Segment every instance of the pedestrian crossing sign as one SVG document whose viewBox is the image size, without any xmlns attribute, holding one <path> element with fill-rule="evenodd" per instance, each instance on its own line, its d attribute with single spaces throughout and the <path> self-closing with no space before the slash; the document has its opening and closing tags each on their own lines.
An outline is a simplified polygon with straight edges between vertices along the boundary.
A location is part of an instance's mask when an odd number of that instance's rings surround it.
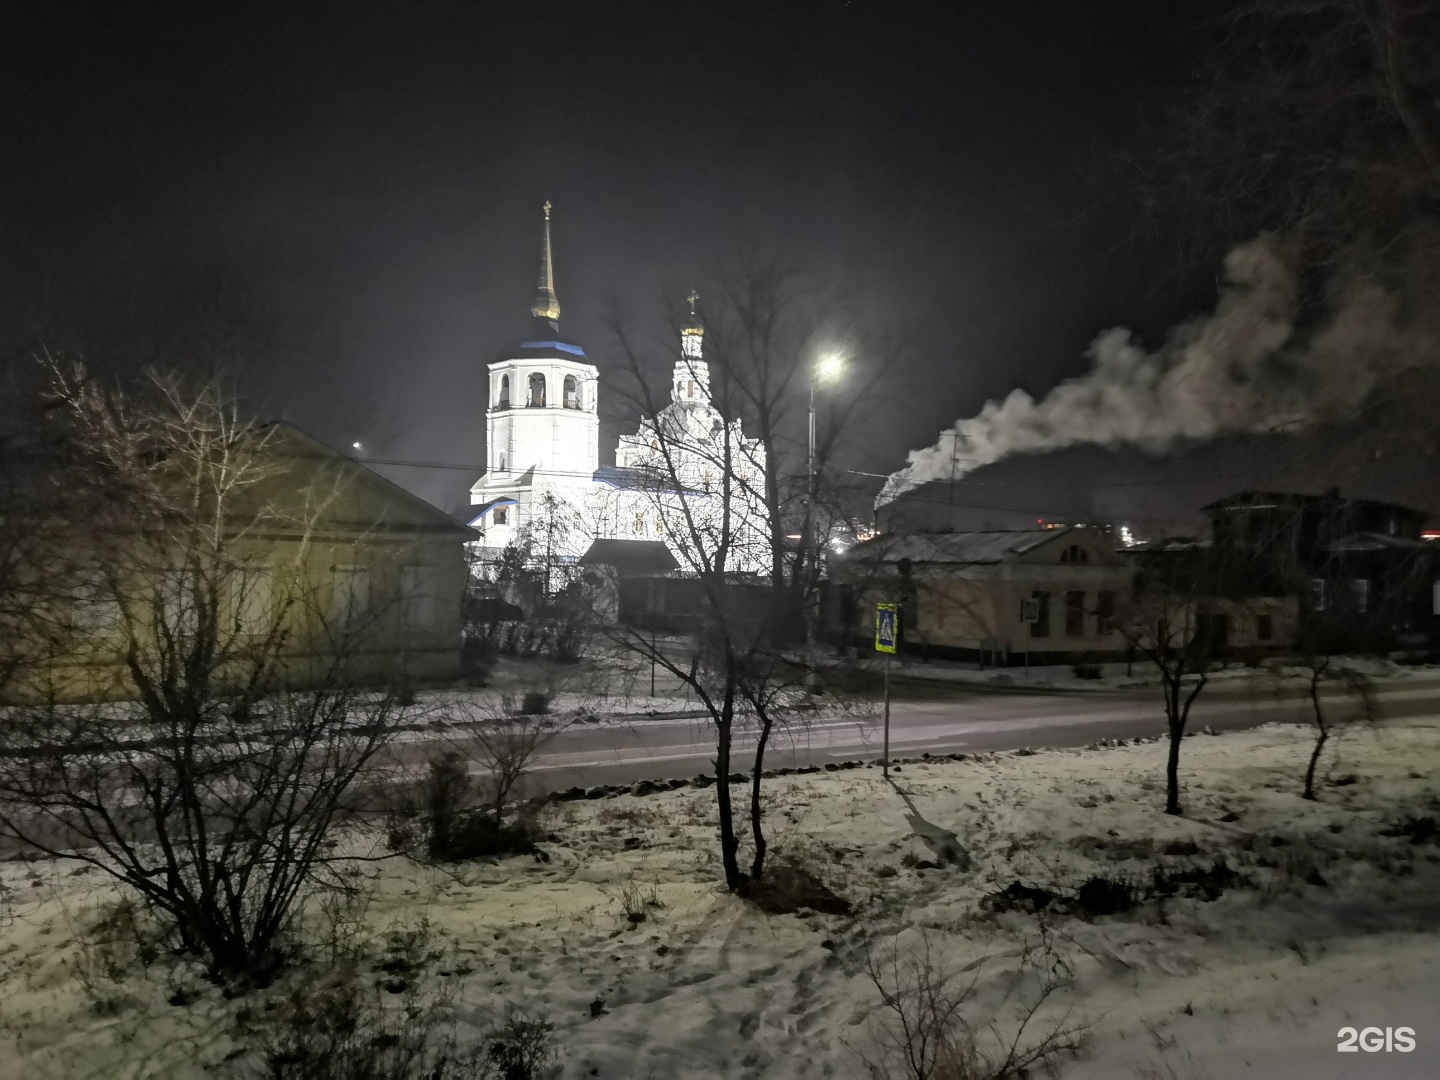
<svg viewBox="0 0 1440 1080">
<path fill-rule="evenodd" d="M 894 604 L 877 604 L 876 613 L 875 650 L 886 653 L 893 653 L 897 652 L 898 606 Z"/>
</svg>

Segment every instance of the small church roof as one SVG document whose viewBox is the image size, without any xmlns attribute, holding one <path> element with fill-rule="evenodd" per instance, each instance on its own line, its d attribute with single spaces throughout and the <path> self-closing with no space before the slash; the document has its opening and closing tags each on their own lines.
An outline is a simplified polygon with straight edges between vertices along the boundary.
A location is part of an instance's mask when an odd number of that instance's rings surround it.
<svg viewBox="0 0 1440 1080">
<path fill-rule="evenodd" d="M 580 566 L 603 566 L 610 567 L 622 573 L 635 575 L 667 573 L 678 569 L 680 564 L 662 541 L 615 539 L 600 539 L 594 541 L 578 561 Z"/>
</svg>

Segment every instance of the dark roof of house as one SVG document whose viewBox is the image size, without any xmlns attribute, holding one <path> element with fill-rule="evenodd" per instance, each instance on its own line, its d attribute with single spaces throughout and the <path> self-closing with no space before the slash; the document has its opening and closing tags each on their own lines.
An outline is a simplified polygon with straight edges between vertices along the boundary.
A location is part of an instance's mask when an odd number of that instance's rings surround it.
<svg viewBox="0 0 1440 1080">
<path fill-rule="evenodd" d="M 638 575 L 667 573 L 679 569 L 679 563 L 663 542 L 646 540 L 600 539 L 593 542 L 579 560 L 580 566 L 608 566 L 624 574 Z"/>
<path fill-rule="evenodd" d="M 1333 552 L 1352 552 L 1390 550 L 1403 550 L 1410 551 L 1426 549 L 1432 547 L 1432 543 L 1373 532 L 1357 532 L 1335 540 L 1326 545 L 1326 550 Z"/>
<path fill-rule="evenodd" d="M 1320 495 L 1288 492 L 1244 490 L 1214 501 L 1201 507 L 1202 511 L 1247 508 L 1266 505 L 1302 507 L 1324 503 L 1360 505 L 1384 509 L 1422 518 L 1426 516 L 1424 512 L 1408 506 L 1374 499 L 1355 497 L 1342 497 L 1336 491 Z"/>
<path fill-rule="evenodd" d="M 476 539 L 475 531 L 445 511 L 414 494 L 393 481 L 346 454 L 331 447 L 310 435 L 289 422 L 276 420 L 258 425 L 261 429 L 274 427 L 303 448 L 303 452 L 292 456 L 324 461 L 333 460 L 341 463 L 342 467 L 361 476 L 396 504 L 406 507 L 425 523 L 424 527 L 432 531 L 451 532 L 469 539 Z"/>
<path fill-rule="evenodd" d="M 882 536 L 856 544 L 844 553 L 844 559 L 896 562 L 904 558 L 916 563 L 997 563 L 1032 550 L 1075 531 L 1071 528 L 1046 530 L 1039 529 L 940 533 L 915 533 L 899 536 Z"/>
</svg>

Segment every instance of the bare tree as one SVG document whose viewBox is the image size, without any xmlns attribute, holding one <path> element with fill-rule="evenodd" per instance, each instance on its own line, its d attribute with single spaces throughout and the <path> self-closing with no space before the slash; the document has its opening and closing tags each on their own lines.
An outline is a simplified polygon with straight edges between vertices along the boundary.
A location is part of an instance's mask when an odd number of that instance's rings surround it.
<svg viewBox="0 0 1440 1080">
<path fill-rule="evenodd" d="M 1374 721 L 1378 715 L 1372 679 L 1366 669 L 1365 658 L 1376 654 L 1376 638 L 1364 615 L 1346 610 L 1339 604 L 1327 604 L 1323 610 L 1307 612 L 1308 617 L 1297 635 L 1294 660 L 1303 673 L 1314 736 L 1304 775 L 1302 798 L 1316 800 L 1315 779 L 1326 746 L 1340 728 L 1356 721 Z"/>
<path fill-rule="evenodd" d="M 1297 239 L 1311 265 L 1332 266 L 1347 260 L 1357 247 L 1403 254 L 1408 240 L 1422 237 L 1440 202 L 1440 12 L 1434 3 L 1399 0 L 1241 0 L 1211 27 L 1215 38 L 1196 76 L 1195 87 L 1169 116 L 1155 143 L 1164 149 L 1134 160 L 1148 181 L 1143 185 L 1152 204 L 1192 216 L 1199 223 L 1203 246 L 1228 245 L 1271 229 Z"/>
<path fill-rule="evenodd" d="M 326 514 L 346 497 L 340 479 L 298 453 L 276 428 L 251 424 L 214 384 L 191 390 L 179 379 L 155 375 L 135 394 L 104 390 L 77 368 L 55 364 L 53 390 L 67 433 L 66 476 L 85 515 L 66 520 L 59 566 L 84 582 L 55 618 L 79 625 L 75 645 L 28 684 L 0 727 L 0 830 L 21 843 L 97 867 L 133 891 L 167 920 L 181 947 L 204 958 L 212 977 L 237 986 L 264 982 L 287 958 L 286 931 L 294 911 L 336 858 L 326 840 L 404 717 L 394 691 L 364 686 L 376 673 L 366 656 L 383 603 L 355 604 L 357 596 L 315 576 L 331 549 L 320 550 Z M 57 562 L 41 558 L 28 564 L 29 580 L 44 582 Z M 59 609 L 63 599 L 51 593 L 38 599 Z"/>
<path fill-rule="evenodd" d="M 763 877 L 767 853 L 761 792 L 765 755 L 803 693 L 810 659 L 801 648 L 813 623 L 812 600 L 818 576 L 814 530 L 822 483 L 797 466 L 805 460 L 802 428 L 809 373 L 824 339 L 832 335 L 858 343 L 861 335 L 835 314 L 834 299 L 807 275 L 756 257 L 725 276 L 703 311 L 705 355 L 681 353 L 676 371 L 707 388 L 700 408 L 692 409 L 656 391 L 656 366 L 618 318 L 615 329 L 635 387 L 633 397 L 644 418 L 637 446 L 649 448 L 639 461 L 646 508 L 657 517 L 667 542 L 694 582 L 703 628 L 691 649 L 678 651 L 634 630 L 616 630 L 616 640 L 680 680 L 708 713 L 715 731 L 715 765 L 722 862 L 728 889 L 746 891 Z M 748 871 L 742 873 L 730 780 L 736 734 L 752 727 L 756 738 L 749 794 L 749 825 L 753 851 Z M 877 347 L 856 365 L 849 390 L 817 445 L 815 477 L 822 477 L 840 434 L 890 354 Z M 799 545 L 790 539 L 799 526 Z"/>
<path fill-rule="evenodd" d="M 1168 739 L 1165 813 L 1175 815 L 1181 814 L 1178 767 L 1180 751 L 1192 707 L 1207 684 L 1210 674 L 1221 659 L 1216 634 L 1228 614 L 1223 610 L 1216 557 L 1207 549 L 1188 547 L 1182 551 L 1153 553 L 1137 573 L 1133 591 L 1116 613 L 1115 627 L 1133 650 L 1151 664 L 1160 678 Z"/>
</svg>

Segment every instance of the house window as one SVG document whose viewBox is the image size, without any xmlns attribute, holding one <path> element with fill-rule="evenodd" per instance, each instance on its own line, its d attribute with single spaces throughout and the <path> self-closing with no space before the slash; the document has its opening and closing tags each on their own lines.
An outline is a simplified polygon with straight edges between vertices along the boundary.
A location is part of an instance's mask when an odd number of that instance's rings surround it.
<svg viewBox="0 0 1440 1080">
<path fill-rule="evenodd" d="M 508 520 L 508 508 L 500 507 L 493 510 L 493 523 L 497 526 L 502 526 L 507 524 Z"/>
<path fill-rule="evenodd" d="M 1437 579 L 1432 582 L 1432 615 L 1440 615 L 1440 579 Z"/>
<path fill-rule="evenodd" d="M 1065 637 L 1084 637 L 1084 617 L 1085 591 L 1068 591 L 1065 595 Z"/>
<path fill-rule="evenodd" d="M 250 564 L 239 568 L 229 579 L 229 605 L 235 632 L 246 634 L 263 634 L 270 630 L 272 623 L 272 570 L 267 564 Z"/>
<path fill-rule="evenodd" d="M 1088 552 L 1079 546 L 1071 544 L 1062 551 L 1059 562 L 1064 563 L 1068 563 L 1083 564 L 1088 563 Z"/>
<path fill-rule="evenodd" d="M 508 374 L 501 375 L 498 398 L 498 408 L 510 408 L 510 382 Z"/>
<path fill-rule="evenodd" d="M 564 377 L 563 388 L 563 403 L 565 409 L 580 409 L 581 405 L 576 378 L 572 374 Z"/>
<path fill-rule="evenodd" d="M 121 622 L 122 612 L 120 604 L 112 592 L 104 575 L 98 571 L 82 575 L 77 582 L 72 593 L 72 625 L 76 632 L 91 638 L 109 636 L 117 630 Z"/>
<path fill-rule="evenodd" d="M 336 629 L 353 629 L 363 621 L 370 608 L 370 596 L 368 568 L 360 565 L 336 565 L 333 569 L 331 599 L 328 615 L 329 626 Z"/>
<path fill-rule="evenodd" d="M 1315 578 L 1310 580 L 1309 587 L 1309 597 L 1312 610 L 1318 612 L 1326 611 L 1328 597 L 1326 580 L 1322 578 Z"/>
<path fill-rule="evenodd" d="M 1273 615 L 1269 613 L 1259 613 L 1256 618 L 1256 640 L 1267 642 L 1273 640 Z"/>
<path fill-rule="evenodd" d="M 1354 611 L 1358 613 L 1364 613 L 1368 611 L 1369 603 L 1369 591 L 1370 583 L 1368 579 L 1352 579 L 1349 583 L 1349 590 L 1351 605 Z"/>
<path fill-rule="evenodd" d="M 1036 618 L 1030 625 L 1030 637 L 1035 638 L 1041 638 L 1048 637 L 1050 633 L 1050 592 L 1038 590 L 1032 593 L 1032 598 L 1036 603 Z"/>
<path fill-rule="evenodd" d="M 528 407 L 544 407 L 546 403 L 546 380 L 543 374 L 538 372 L 530 374 L 528 382 L 529 392 Z"/>
<path fill-rule="evenodd" d="M 1096 613 L 1096 633 L 1100 636 L 1109 636 L 1115 632 L 1115 593 L 1110 591 L 1102 591 L 1097 594 Z"/>
<path fill-rule="evenodd" d="M 153 612 L 158 632 L 164 636 L 192 636 L 199 630 L 201 608 L 210 600 L 201 582 L 192 574 L 183 569 L 169 569 L 160 572 Z"/>
</svg>

